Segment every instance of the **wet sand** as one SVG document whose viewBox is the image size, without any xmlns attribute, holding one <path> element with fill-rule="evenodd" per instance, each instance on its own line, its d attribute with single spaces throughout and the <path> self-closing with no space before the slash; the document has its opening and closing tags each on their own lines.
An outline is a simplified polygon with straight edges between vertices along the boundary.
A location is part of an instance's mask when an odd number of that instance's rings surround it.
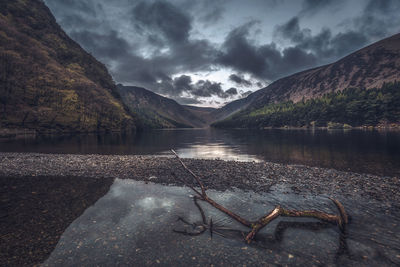
<svg viewBox="0 0 400 267">
<path fill-rule="evenodd" d="M 42 263 L 50 254 L 56 245 L 60 237 L 68 226 L 88 208 L 107 192 L 114 180 L 109 178 L 99 179 L 65 176 L 66 177 L 32 176 L 28 177 L 0 176 L 0 188 L 1 192 L 0 205 L 0 266 L 30 266 Z"/>
</svg>

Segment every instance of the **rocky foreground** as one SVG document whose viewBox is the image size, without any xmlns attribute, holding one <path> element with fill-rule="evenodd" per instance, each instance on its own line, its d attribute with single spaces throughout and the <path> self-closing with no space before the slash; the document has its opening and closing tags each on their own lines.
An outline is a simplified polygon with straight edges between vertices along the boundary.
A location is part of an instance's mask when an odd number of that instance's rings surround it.
<svg viewBox="0 0 400 267">
<path fill-rule="evenodd" d="M 384 177 L 367 174 L 360 174 L 308 166 L 279 164 L 267 162 L 256 163 L 252 162 L 241 162 L 217 160 L 189 159 L 182 159 L 192 171 L 200 176 L 207 187 L 219 190 L 225 190 L 233 187 L 260 192 L 267 192 L 274 184 L 284 184 L 288 186 L 295 192 L 307 194 L 325 194 L 336 197 L 365 196 L 373 199 L 400 203 L 400 177 Z M 157 183 L 182 185 L 182 182 L 174 178 L 173 174 L 188 181 L 192 181 L 190 176 L 173 156 L 169 157 L 125 155 L 78 155 L 56 154 L 18 153 L 0 153 L 0 176 L 44 176 L 102 178 L 116 178 L 149 181 Z"/>
<path fill-rule="evenodd" d="M 182 185 L 183 183 L 175 178 L 173 174 L 180 178 L 193 181 L 175 157 L 96 155 L 42 154 L 28 153 L 0 153 L 0 266 L 30 266 L 42 263 L 51 253 L 65 229 L 90 206 L 92 205 L 108 191 L 115 178 L 140 180 L 158 183 Z M 200 176 L 207 187 L 219 190 L 238 188 L 260 192 L 268 192 L 273 185 L 282 185 L 300 194 L 322 194 L 332 196 L 338 199 L 353 198 L 372 199 L 380 201 L 389 213 L 400 211 L 400 189 L 399 177 L 383 177 L 366 174 L 360 174 L 300 165 L 285 165 L 266 162 L 258 163 L 215 160 L 182 159 L 192 171 Z"/>
</svg>

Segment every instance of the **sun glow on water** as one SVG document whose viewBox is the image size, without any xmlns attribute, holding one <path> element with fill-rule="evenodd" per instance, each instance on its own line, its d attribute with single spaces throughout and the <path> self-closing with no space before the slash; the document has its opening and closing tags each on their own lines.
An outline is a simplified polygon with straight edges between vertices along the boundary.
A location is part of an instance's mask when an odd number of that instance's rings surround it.
<svg viewBox="0 0 400 267">
<path fill-rule="evenodd" d="M 182 148 L 177 150 L 177 152 L 181 157 L 186 158 L 191 158 L 214 159 L 221 159 L 229 161 L 231 160 L 248 162 L 250 161 L 261 162 L 262 160 L 252 155 L 240 153 L 233 148 L 229 146 L 221 144 L 206 144 L 202 145 L 193 145 L 187 148 Z"/>
</svg>

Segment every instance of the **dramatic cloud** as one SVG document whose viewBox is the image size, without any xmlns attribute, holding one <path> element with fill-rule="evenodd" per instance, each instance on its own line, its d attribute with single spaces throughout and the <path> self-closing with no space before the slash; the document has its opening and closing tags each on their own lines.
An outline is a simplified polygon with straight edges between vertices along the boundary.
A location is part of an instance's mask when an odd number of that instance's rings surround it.
<svg viewBox="0 0 400 267">
<path fill-rule="evenodd" d="M 217 96 L 221 98 L 227 98 L 237 94 L 236 88 L 231 88 L 226 91 L 222 90 L 221 83 L 213 82 L 206 80 L 200 80 L 193 84 L 191 77 L 186 75 L 182 75 L 173 80 L 173 86 L 174 90 L 180 94 L 185 92 L 194 96 L 195 97 L 206 97 Z"/>
<path fill-rule="evenodd" d="M 353 51 L 367 43 L 367 37 L 361 33 L 352 31 L 348 31 L 344 33 L 340 33 L 333 35 L 329 29 L 323 28 L 320 33 L 313 35 L 311 30 L 307 28 L 303 29 L 300 28 L 298 17 L 294 17 L 285 24 L 277 26 L 274 34 L 288 40 L 295 45 L 294 48 L 303 51 L 310 51 L 319 60 L 318 63 L 324 63 L 343 56 Z"/>
<path fill-rule="evenodd" d="M 132 20 L 135 25 L 141 32 L 148 31 L 155 33 L 160 33 L 169 41 L 173 43 L 171 44 L 186 42 L 189 37 L 189 32 L 191 29 L 191 18 L 173 5 L 167 2 L 159 1 L 151 3 L 143 1 L 136 5 L 133 9 L 132 15 Z"/>
<path fill-rule="evenodd" d="M 207 80 L 198 80 L 197 82 L 193 82 L 191 77 L 187 75 L 182 75 L 171 79 L 173 78 L 166 77 L 162 80 L 153 84 L 153 90 L 159 93 L 172 97 L 178 101 L 184 101 L 187 105 L 189 103 L 188 96 L 191 96 L 194 101 L 190 103 L 190 104 L 201 103 L 201 99 L 200 101 L 199 98 L 203 98 L 218 97 L 223 99 L 230 98 L 238 94 L 237 89 L 235 88 L 229 88 L 228 90 L 224 91 L 220 83 Z"/>
<path fill-rule="evenodd" d="M 233 68 L 239 71 L 250 73 L 256 77 L 271 80 L 276 79 L 300 69 L 310 67 L 316 63 L 316 59 L 314 55 L 303 50 L 297 47 L 293 47 L 285 48 L 282 52 L 278 49 L 275 43 L 257 46 L 254 41 L 249 38 L 249 32 L 251 28 L 255 23 L 251 22 L 241 26 L 231 31 L 228 35 L 222 47 L 223 52 L 219 55 L 218 62 L 225 66 Z"/>
<path fill-rule="evenodd" d="M 228 95 L 233 96 L 238 94 L 237 89 L 233 87 L 224 92 Z"/>
<path fill-rule="evenodd" d="M 209 0 L 195 1 L 189 0 L 188 3 L 190 10 L 196 9 L 197 20 L 207 27 L 212 25 L 219 21 L 223 18 L 223 14 L 225 11 L 225 7 L 228 3 L 230 1 L 224 0 Z M 193 9 L 193 4 L 198 5 L 194 8 Z"/>
<path fill-rule="evenodd" d="M 307 15 L 311 15 L 317 13 L 317 12 L 325 9 L 330 8 L 333 6 L 337 6 L 342 4 L 344 0 L 304 0 L 302 5 L 302 9 L 300 13 L 300 14 Z"/>
<path fill-rule="evenodd" d="M 222 46 L 222 52 L 217 61 L 225 66 L 233 68 L 239 71 L 250 73 L 257 77 L 269 80 L 274 80 L 286 75 L 315 66 L 332 62 L 378 39 L 388 35 L 388 32 L 395 32 L 394 27 L 399 28 L 400 20 L 397 11 L 400 11 L 400 1 L 388 1 L 384 3 L 371 0 L 366 6 L 361 16 L 355 18 L 352 27 L 345 31 L 341 31 L 335 34 L 327 27 L 322 28 L 320 32 L 313 35 L 311 28 L 300 28 L 300 17 L 294 17 L 285 23 L 275 27 L 274 36 L 288 41 L 291 45 L 280 49 L 275 42 L 258 46 L 256 41 L 250 38 L 250 31 L 257 23 L 253 21 L 236 28 L 229 33 Z M 321 9 L 340 3 L 342 1 L 318 1 L 310 0 L 303 2 L 303 11 L 316 12 Z M 238 80 L 235 76 L 232 81 Z M 384 24 L 385 30 L 381 29 Z"/>
<path fill-rule="evenodd" d="M 396 0 L 388 0 L 382 1 L 370 0 L 364 10 L 362 15 L 354 19 L 355 28 L 356 28 L 358 32 L 363 33 L 368 36 L 374 39 L 380 39 L 388 36 L 394 33 L 399 33 L 400 29 L 400 1 Z"/>
<path fill-rule="evenodd" d="M 400 1 L 396 0 L 377 1 L 373 0 L 305 0 L 301 1 L 254 0 L 251 5 L 240 0 L 206 0 L 202 1 L 180 0 L 45 0 L 58 22 L 68 34 L 84 48 L 107 66 L 115 81 L 123 84 L 141 86 L 184 103 L 211 105 L 244 96 L 249 92 L 238 91 L 236 88 L 253 91 L 264 86 L 277 79 L 301 70 L 332 62 L 368 44 L 398 32 L 400 28 Z"/>
<path fill-rule="evenodd" d="M 249 30 L 256 22 L 252 21 L 241 26 L 231 31 L 226 38 L 222 46 L 223 50 L 219 57 L 218 62 L 223 65 L 235 68 L 235 69 L 251 73 L 258 76 L 261 76 L 264 68 L 265 68 L 265 62 L 261 56 L 259 49 L 255 46 L 248 40 Z"/>
<path fill-rule="evenodd" d="M 240 86 L 244 86 L 247 87 L 252 86 L 252 82 L 250 80 L 246 80 L 242 75 L 232 74 L 229 76 L 229 80 L 234 82 L 235 83 Z"/>
<path fill-rule="evenodd" d="M 190 76 L 185 75 L 181 75 L 180 77 L 175 78 L 173 82 L 174 86 L 174 87 L 178 93 L 178 95 L 181 93 L 186 91 L 187 92 L 192 91 L 192 80 Z"/>
<path fill-rule="evenodd" d="M 195 85 L 192 91 L 192 94 L 196 96 L 203 97 L 211 97 L 212 95 L 216 95 L 222 97 L 224 96 L 224 93 L 221 87 L 221 84 L 219 83 L 201 80 L 195 84 Z"/>
<path fill-rule="evenodd" d="M 322 64 L 331 62 L 348 54 L 372 42 L 380 39 L 386 37 L 391 34 L 396 33 L 400 30 L 400 16 L 398 16 L 400 9 L 400 1 L 395 0 L 381 1 L 370 0 L 363 10 L 360 16 L 357 16 L 352 20 L 343 24 L 347 26 L 346 30 L 333 34 L 331 30 L 325 27 L 317 34 L 313 35 L 310 28 L 300 28 L 300 18 L 294 17 L 286 23 L 276 27 L 275 31 L 275 35 L 290 41 L 295 47 L 304 51 L 309 51 L 319 59 L 317 63 Z M 305 0 L 303 6 L 306 10 L 313 10 L 323 8 L 323 7 L 339 3 L 341 1 L 325 1 Z"/>
</svg>

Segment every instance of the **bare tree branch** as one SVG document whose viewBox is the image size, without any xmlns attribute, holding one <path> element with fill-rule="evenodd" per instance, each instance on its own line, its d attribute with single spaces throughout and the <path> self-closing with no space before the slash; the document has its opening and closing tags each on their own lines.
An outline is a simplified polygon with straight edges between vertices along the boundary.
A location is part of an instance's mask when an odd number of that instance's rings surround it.
<svg viewBox="0 0 400 267">
<path fill-rule="evenodd" d="M 345 230 L 345 226 L 348 222 L 348 217 L 342 204 L 337 200 L 330 198 L 337 208 L 339 212 L 339 215 L 335 215 L 315 210 L 306 210 L 302 211 L 286 209 L 278 206 L 268 213 L 255 221 L 250 221 L 229 210 L 220 204 L 216 202 L 207 195 L 205 187 L 200 178 L 189 169 L 174 150 L 171 149 L 172 153 L 174 154 L 186 171 L 188 171 L 194 178 L 200 187 L 201 189 L 201 193 L 192 186 L 187 184 L 184 180 L 180 179 L 173 174 L 175 178 L 181 181 L 198 195 L 194 197 L 195 206 L 197 206 L 201 214 L 204 228 L 201 232 L 190 233 L 192 235 L 197 235 L 203 233 L 209 227 L 211 236 L 212 236 L 213 230 L 213 225 L 212 221 L 211 219 L 209 225 L 207 225 L 204 212 L 197 202 L 197 199 L 203 200 L 245 226 L 251 229 L 249 233 L 244 238 L 247 243 L 250 243 L 255 237 L 258 232 L 272 221 L 280 216 L 287 217 L 307 217 L 314 218 L 331 223 L 336 223 L 343 233 Z M 179 231 L 185 234 L 189 234 L 185 231 Z"/>
<path fill-rule="evenodd" d="M 174 150 L 171 150 L 184 168 L 186 170 L 193 176 L 201 188 L 202 192 L 203 193 L 199 193 L 194 187 L 190 186 L 185 182 L 183 183 L 186 185 L 190 188 L 196 193 L 197 193 L 200 199 L 207 202 L 213 206 L 226 214 L 231 217 L 235 220 L 248 227 L 250 227 L 252 223 L 227 209 L 223 206 L 215 202 L 213 199 L 209 198 L 207 194 L 204 186 L 199 177 L 192 172 L 183 162 Z"/>
<path fill-rule="evenodd" d="M 207 224 L 206 219 L 205 213 L 204 212 L 200 205 L 199 205 L 197 201 L 198 197 L 196 196 L 194 196 L 194 202 L 197 207 L 199 210 L 201 214 L 203 224 Z"/>
<path fill-rule="evenodd" d="M 205 189 L 205 188 L 202 182 L 201 181 L 198 177 L 198 176 L 193 173 L 183 162 L 179 157 L 176 152 L 172 149 L 171 150 L 174 155 L 175 153 L 176 158 L 180 161 L 181 165 L 193 176 L 201 188 L 202 194 L 202 196 L 206 196 Z"/>
</svg>

